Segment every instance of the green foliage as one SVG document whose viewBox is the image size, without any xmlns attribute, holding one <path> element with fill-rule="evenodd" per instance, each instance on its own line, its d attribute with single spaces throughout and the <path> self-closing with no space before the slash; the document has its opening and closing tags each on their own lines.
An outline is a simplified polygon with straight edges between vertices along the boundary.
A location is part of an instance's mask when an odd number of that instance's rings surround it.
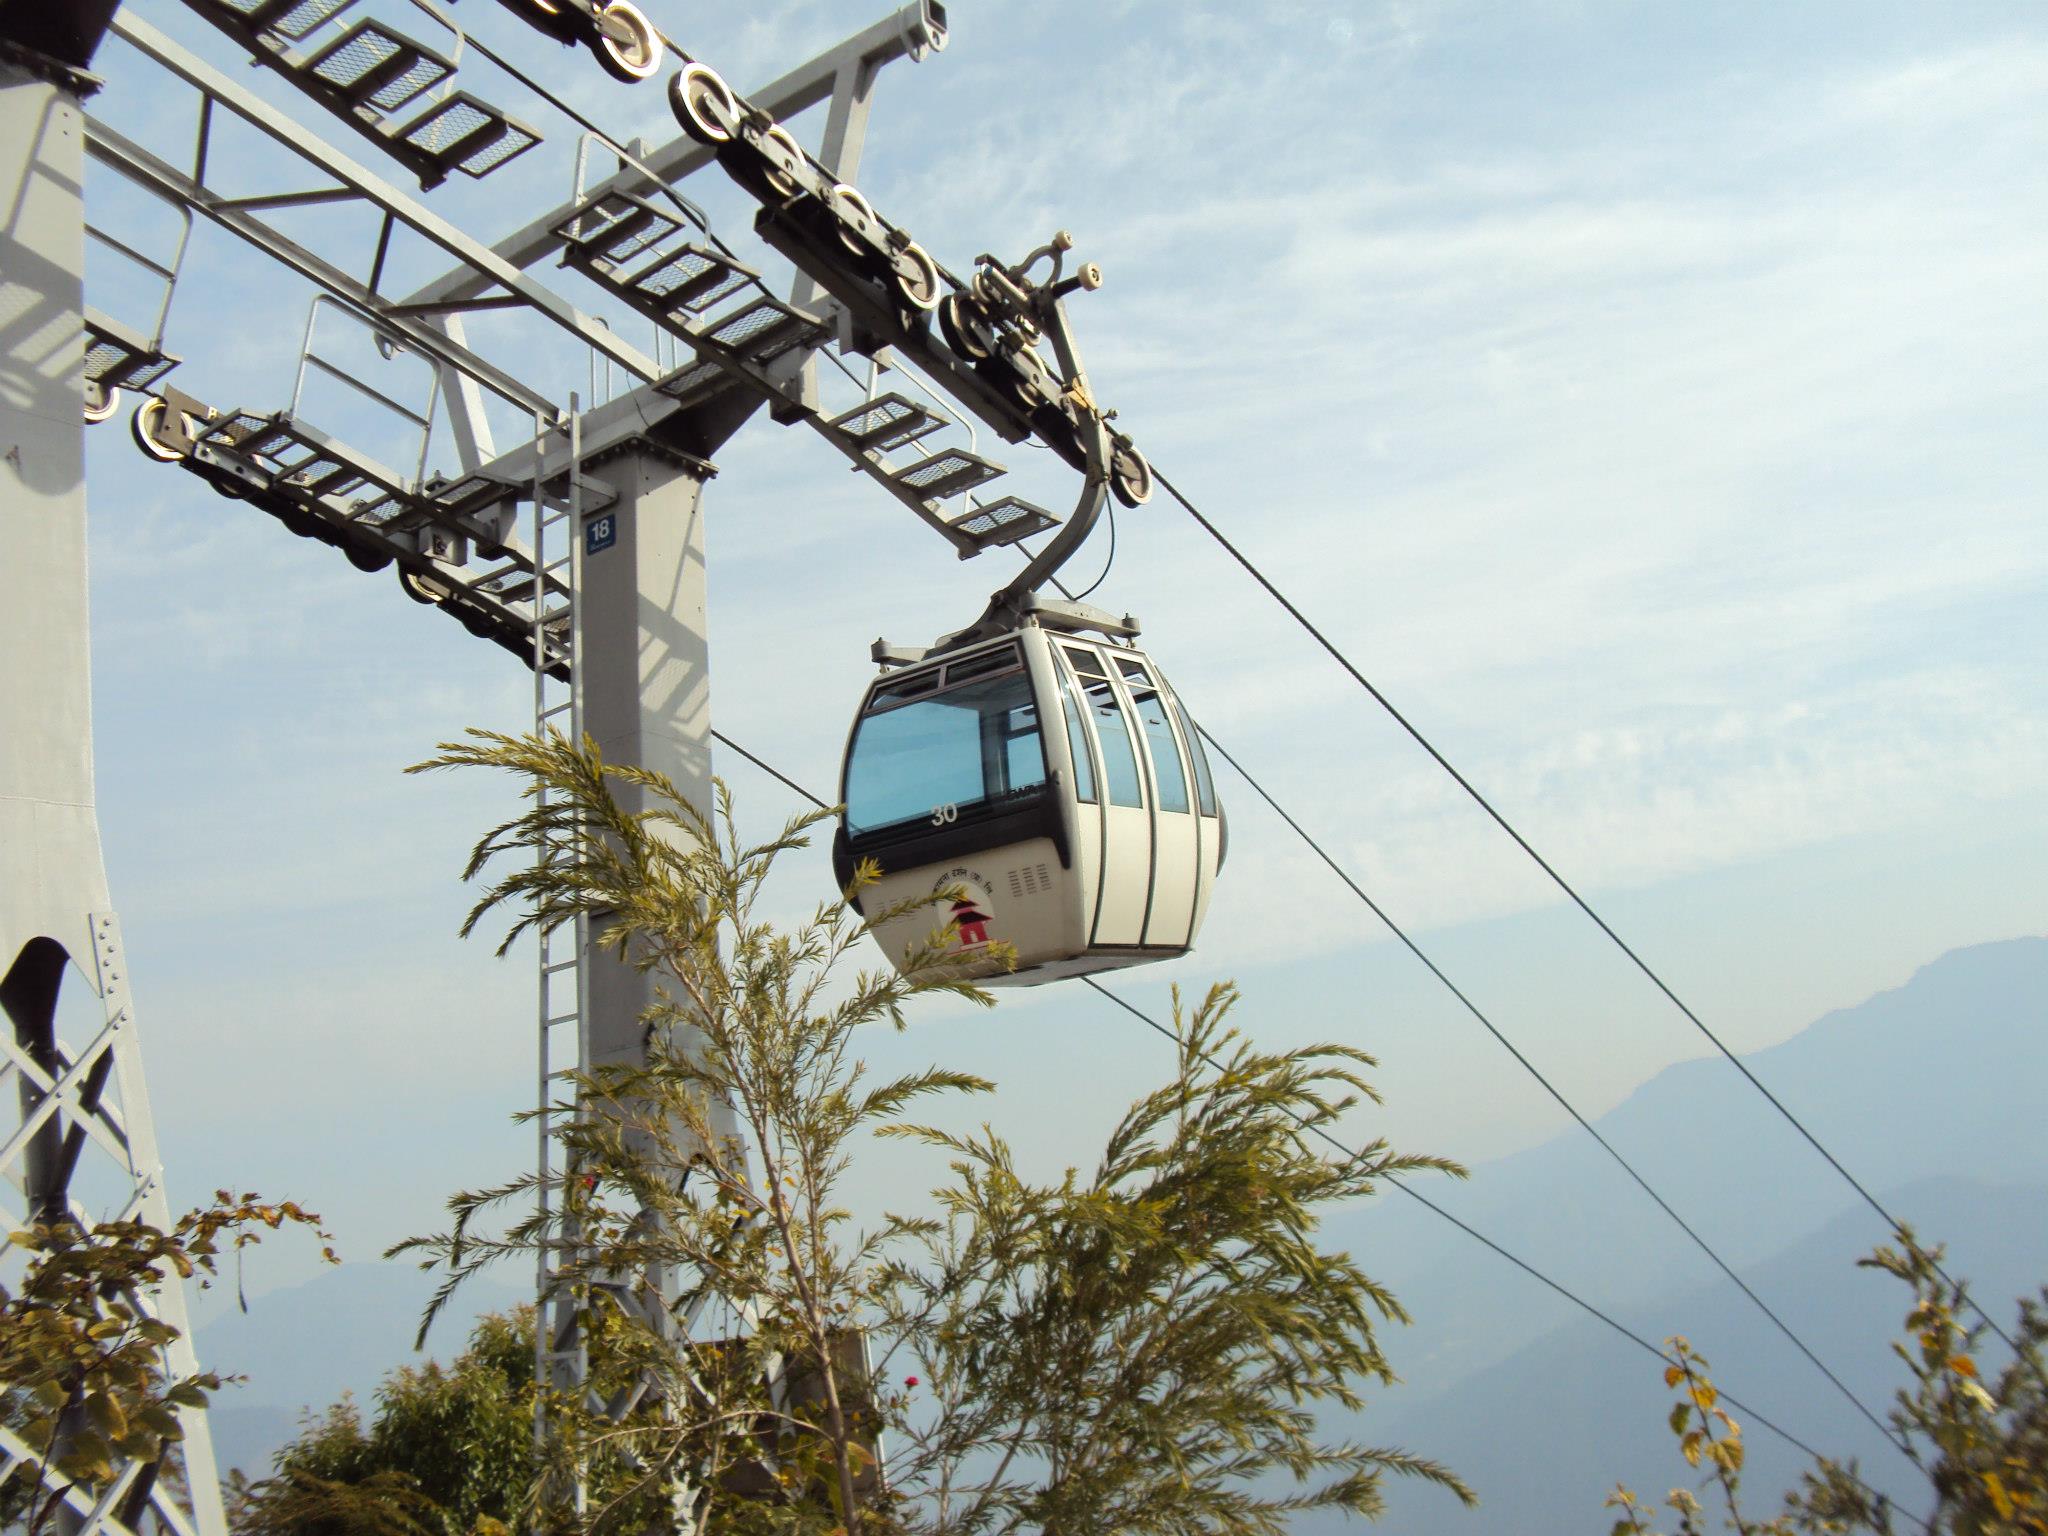
<svg viewBox="0 0 2048 1536">
<path fill-rule="evenodd" d="M 1896 1277 L 1915 1295 L 1894 1352 L 1912 1373 L 1889 1416 L 1892 1429 L 1929 1480 L 1934 1506 L 1927 1517 L 1905 1516 L 1861 1479 L 1857 1463 L 1822 1459 L 1785 1498 L 1785 1513 L 1761 1522 L 1744 1516 L 1740 1501 L 1741 1428 L 1718 1407 L 1703 1361 L 1678 1338 L 1670 1341 L 1676 1363 L 1666 1373 L 1667 1385 L 1684 1386 L 1670 1423 L 1691 1466 L 1710 1466 L 1729 1528 L 1745 1536 L 1895 1536 L 1922 1529 L 1934 1536 L 2048 1536 L 2048 1290 L 2019 1304 L 2013 1354 L 1991 1378 L 1982 1363 L 1986 1326 L 1963 1321 L 1973 1310 L 1965 1284 L 1944 1277 L 1940 1250 L 1924 1249 L 1902 1228 L 1897 1249 L 1881 1247 L 1860 1263 Z M 1607 1501 L 1623 1511 L 1612 1536 L 1653 1536 L 1651 1510 L 1624 1487 Z M 1666 1502 L 1679 1516 L 1678 1536 L 1701 1536 L 1709 1528 L 1699 1498 L 1680 1488 Z"/>
<path fill-rule="evenodd" d="M 1188 1016 L 1175 993 L 1176 1077 L 1125 1113 L 1092 1177 L 1038 1186 L 1019 1178 L 1009 1148 L 990 1132 L 964 1137 L 929 1128 L 895 1128 L 951 1152 L 955 1182 L 938 1192 L 947 1220 L 917 1225 L 922 1253 L 889 1267 L 884 1330 L 914 1362 L 940 1412 L 902 1427 L 911 1448 L 899 1475 L 924 1487 L 927 1505 L 910 1525 L 935 1531 L 1025 1528 L 1054 1532 L 1284 1532 L 1294 1514 L 1321 1508 L 1377 1516 L 1384 1473 L 1417 1476 L 1473 1499 L 1447 1469 L 1404 1452 L 1316 1441 L 1315 1406 L 1363 1407 L 1359 1383 L 1395 1380 L 1375 1337 L 1378 1320 L 1407 1320 L 1397 1301 L 1345 1255 L 1315 1246 L 1319 1215 L 1335 1203 L 1367 1194 L 1385 1174 L 1456 1168 L 1440 1159 L 1394 1155 L 1382 1141 L 1338 1161 L 1314 1138 L 1372 1090 L 1361 1075 L 1372 1059 L 1348 1047 L 1324 1044 L 1281 1053 L 1259 1052 L 1226 1024 L 1236 991 L 1220 985 Z M 1275 1494 L 1270 1474 L 1285 1471 L 1299 1490 Z"/>
<path fill-rule="evenodd" d="M 561 1263 L 562 1295 L 576 1301 L 598 1397 L 641 1392 L 661 1409 L 616 1422 L 579 1404 L 555 1404 L 542 1488 L 561 1489 L 579 1468 L 621 1471 L 579 1523 L 551 1491 L 538 1500 L 547 1529 L 644 1530 L 627 1508 L 669 1510 L 661 1529 L 730 1532 L 1278 1532 L 1302 1508 L 1376 1513 L 1384 1473 L 1416 1474 L 1471 1497 L 1446 1470 L 1399 1452 L 1316 1442 L 1316 1405 L 1360 1406 L 1360 1383 L 1392 1381 L 1373 1330 L 1401 1308 L 1348 1257 L 1315 1246 L 1319 1216 L 1391 1172 L 1452 1166 L 1373 1147 L 1335 1161 L 1312 1138 L 1366 1096 L 1369 1058 L 1338 1045 L 1261 1054 L 1228 1028 L 1229 987 L 1177 1022 L 1174 1080 L 1132 1107 L 1090 1178 L 1031 1185 L 993 1131 L 963 1138 L 904 1119 L 927 1098 L 988 1092 L 986 1082 L 936 1066 L 877 1086 L 853 1051 L 857 1034 L 928 991 L 992 1001 L 951 968 L 951 931 L 941 927 L 902 967 L 844 975 L 844 960 L 874 927 L 955 893 L 860 916 L 850 902 L 877 874 L 864 865 L 849 895 L 782 933 L 754 913 L 769 867 L 826 816 L 803 816 L 757 847 L 740 841 L 721 785 L 715 824 L 659 776 L 603 763 L 593 743 L 477 734 L 421 767 L 484 766 L 519 774 L 531 803 L 479 843 L 466 875 L 515 859 L 475 905 L 465 931 L 502 912 L 517 935 L 586 918 L 596 945 L 656 977 L 644 1067 L 585 1073 L 561 1106 L 570 1174 L 550 1193 L 584 1237 Z M 954 1170 L 936 1213 L 857 1230 L 838 1196 L 858 1136 L 907 1135 L 948 1151 Z M 532 1176 L 454 1198 L 451 1230 L 402 1245 L 445 1274 L 436 1305 L 478 1268 L 546 1243 Z M 688 1335 L 640 1275 L 690 1276 L 715 1322 Z M 886 1486 L 875 1458 L 883 1430 L 892 1445 Z"/>
<path fill-rule="evenodd" d="M 240 1536 L 482 1536 L 515 1528 L 538 1467 L 533 1448 L 534 1338 L 531 1308 L 479 1320 L 466 1351 L 447 1368 L 433 1362 L 392 1372 L 378 1390 L 376 1418 L 366 1430 L 354 1404 L 346 1399 L 313 1421 L 276 1457 L 273 1476 L 235 1489 L 233 1524 Z"/>
<path fill-rule="evenodd" d="M 239 1256 L 265 1232 L 293 1224 L 319 1231 L 319 1219 L 290 1202 L 266 1203 L 258 1195 L 220 1192 L 211 1206 L 185 1214 L 167 1232 L 142 1221 L 107 1222 L 88 1228 L 69 1220 L 16 1230 L 7 1241 L 28 1257 L 18 1289 L 0 1289 L 0 1420 L 30 1453 L 0 1480 L 0 1522 L 33 1536 L 57 1526 L 68 1489 L 96 1496 L 116 1481 L 125 1463 L 160 1464 L 183 1437 L 179 1412 L 203 1408 L 223 1381 L 211 1372 L 173 1378 L 166 1359 L 178 1331 L 157 1317 L 156 1300 L 166 1282 L 214 1279 L 224 1253 Z"/>
<path fill-rule="evenodd" d="M 931 991 L 992 1001 L 950 968 L 950 934 L 940 928 L 904 968 L 863 971 L 835 993 L 827 989 L 836 967 L 874 926 L 941 900 L 904 903 L 860 920 L 845 903 L 827 903 L 787 934 L 754 915 L 770 866 L 824 816 L 799 817 L 758 847 L 740 841 L 722 784 L 716 826 L 659 774 L 604 763 L 594 744 L 480 734 L 421 767 L 490 766 L 520 774 L 533 804 L 480 842 L 465 874 L 474 878 L 502 854 L 516 861 L 476 904 L 464 932 L 502 908 L 516 914 L 504 945 L 526 930 L 591 917 L 595 945 L 656 976 L 663 991 L 649 1015 L 646 1065 L 585 1074 L 562 1106 L 569 1178 L 555 1195 L 585 1236 L 585 1247 L 561 1265 L 563 1293 L 586 1300 L 585 1329 L 603 1396 L 649 1386 L 667 1411 L 623 1426 L 567 1408 L 557 1416 L 558 1480 L 599 1456 L 626 1457 L 641 1473 L 613 1495 L 620 1502 L 743 1483 L 819 1492 L 843 1522 L 868 1505 L 880 1408 L 843 1343 L 891 1233 L 845 1235 L 848 1217 L 836 1201 L 851 1139 L 928 1094 L 988 1091 L 985 1081 L 935 1068 L 875 1087 L 849 1051 L 856 1030 L 879 1021 L 902 1027 L 904 1003 Z M 539 1194 L 536 1175 L 456 1198 L 452 1231 L 393 1250 L 423 1252 L 447 1274 L 437 1305 L 470 1273 L 511 1253 L 530 1254 L 550 1236 L 536 1215 L 490 1237 L 484 1223 L 502 1207 L 526 1210 Z M 697 1348 L 676 1340 L 619 1277 L 662 1272 L 711 1276 L 725 1315 L 751 1318 L 745 1337 Z M 766 1390 L 771 1367 L 812 1389 L 790 1400 Z M 812 1519 L 816 1500 L 781 1504 L 784 1528 Z M 620 1510 L 604 1503 L 590 1514 L 591 1528 L 610 1528 Z M 626 811 L 612 785 L 644 796 L 648 810 Z M 726 1134 L 729 1113 L 745 1139 Z"/>
</svg>

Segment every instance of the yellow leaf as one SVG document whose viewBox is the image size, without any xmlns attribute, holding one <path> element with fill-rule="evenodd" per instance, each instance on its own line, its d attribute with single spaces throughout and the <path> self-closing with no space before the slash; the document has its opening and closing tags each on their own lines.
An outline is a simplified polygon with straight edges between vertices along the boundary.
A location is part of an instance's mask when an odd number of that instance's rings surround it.
<svg viewBox="0 0 2048 1536">
<path fill-rule="evenodd" d="M 1973 1360 L 1966 1356 L 1954 1356 L 1948 1362 L 1948 1367 L 1953 1373 L 1973 1379 L 1979 1374 Z"/>
<path fill-rule="evenodd" d="M 1987 1493 L 1991 1499 L 2001 1519 L 2011 1519 L 2014 1513 L 2014 1506 L 2010 1496 L 2003 1483 L 1996 1473 L 1987 1471 L 1980 1474 Z"/>
</svg>

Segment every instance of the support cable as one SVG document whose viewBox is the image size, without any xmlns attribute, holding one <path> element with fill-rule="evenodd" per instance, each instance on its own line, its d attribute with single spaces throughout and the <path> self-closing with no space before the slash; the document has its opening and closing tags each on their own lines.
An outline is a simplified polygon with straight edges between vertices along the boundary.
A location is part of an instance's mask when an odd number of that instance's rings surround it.
<svg viewBox="0 0 2048 1536">
<path fill-rule="evenodd" d="M 724 255 L 732 258 L 733 252 L 718 239 L 701 207 L 686 197 L 668 178 L 654 177 L 637 164 L 632 153 L 577 108 L 472 34 L 465 32 L 437 10 L 422 6 L 431 15 L 454 30 L 464 44 L 575 123 L 623 162 L 631 162 L 658 185 L 662 193 L 683 209 Z"/>
<path fill-rule="evenodd" d="M 716 729 L 709 732 L 715 741 L 733 751 L 758 769 L 801 797 L 810 801 L 821 810 L 830 809 L 828 805 L 790 778 Z"/>
<path fill-rule="evenodd" d="M 1679 1364 L 1675 1358 L 1600 1308 L 1581 1297 L 1392 1174 L 1382 1174 L 1385 1180 L 1601 1323 L 1668 1366 Z M 1719 1397 L 1818 1464 L 1824 1459 L 1814 1448 L 1717 1384 Z M 1091 975 L 1078 978 L 1094 990 L 1178 1046 L 1181 1039 L 1163 1025 L 1099 983 Z M 1301 1126 L 1346 1157 L 1345 1167 L 1360 1160 L 1364 1153 L 1348 1147 L 1320 1126 L 1310 1126 L 1297 1112 L 1284 1111 Z M 1846 1475 L 1867 1493 L 1889 1508 L 1891 1501 L 1851 1471 Z M 1906 1513 L 1930 1536 L 1935 1532 L 1931 1521 Z M 1200 1059 L 1220 1072 L 1225 1069 L 1215 1058 L 1204 1051 Z"/>
<path fill-rule="evenodd" d="M 1665 981 L 1505 817 L 1326 635 L 1166 477 L 1155 469 L 1154 477 L 1207 533 L 1295 620 L 1524 852 L 1778 1113 L 1896 1234 L 1906 1228 L 1795 1115 Z M 1969 1306 L 2000 1340 L 2018 1354 L 2017 1344 L 1983 1308 L 1970 1299 Z M 1952 1287 L 1956 1282 L 1936 1263 L 1935 1270 Z"/>
<path fill-rule="evenodd" d="M 1855 1409 L 1862 1417 L 1924 1473 L 1925 1469 L 1908 1440 L 1881 1420 L 1761 1296 L 1590 1121 L 1403 929 L 1221 743 L 1196 721 L 1196 728 L 1208 743 L 1427 970 L 1576 1123 L 1740 1292 Z"/>
<path fill-rule="evenodd" d="M 1667 1365 L 1674 1365 L 1678 1363 L 1672 1356 L 1597 1306 L 1581 1297 L 1560 1282 L 1552 1278 L 1530 1263 L 1476 1229 L 1445 1208 L 1413 1189 L 1402 1180 L 1392 1175 L 1385 1175 L 1388 1181 L 1430 1211 L 1448 1221 L 1464 1233 L 1542 1284 L 1639 1348 L 1655 1357 Z M 1801 1439 L 1776 1423 L 1757 1410 L 1747 1405 L 1723 1388 L 1720 1395 L 1723 1399 L 1805 1456 L 1817 1463 L 1823 1459 L 1820 1453 Z M 752 764 L 766 773 L 820 810 L 830 810 L 828 803 L 754 754 L 748 751 L 720 733 L 712 732 L 716 739 L 736 752 Z M 1178 1043 L 1178 1037 L 1169 1029 L 1140 1010 L 1134 1005 L 1109 990 L 1091 976 L 1084 976 L 1079 978 L 1095 991 L 1144 1023 L 1150 1028 L 1165 1037 Z M 1362 1153 L 1346 1146 L 1325 1130 L 1318 1126 L 1309 1126 L 1300 1115 L 1292 1111 L 1287 1111 L 1297 1124 L 1310 1131 L 1320 1139 L 1345 1156 L 1347 1166 L 1358 1161 L 1362 1157 Z M 1382 919 L 1417 955 L 1447 986 L 1463 1000 L 1463 996 L 1436 968 L 1421 951 L 1408 941 L 1405 934 L 1381 913 Z M 1302 829 L 1274 802 L 1264 794 L 1266 793 L 1246 775 L 1247 782 L 1252 784 L 1275 810 L 1281 814 L 1298 833 Z M 1848 1473 L 1863 1489 L 1874 1497 L 1883 1500 L 1884 1496 L 1852 1473 Z M 1930 1522 L 1915 1516 L 1909 1516 L 1928 1533 L 1928 1536 L 1933 1536 L 1933 1527 Z M 1218 1070 L 1222 1071 L 1222 1065 L 1205 1052 L 1201 1055 L 1205 1063 Z M 1325 862 L 1331 862 L 1331 866 L 1347 884 L 1351 884 L 1349 877 L 1325 855 Z M 1202 731 L 1203 736 L 1210 741 L 1212 745 L 1217 745 L 1218 752 L 1223 752 L 1221 746 L 1216 744 L 1206 731 Z M 1242 775 L 1245 771 L 1224 753 L 1226 760 L 1231 761 L 1233 767 Z M 1477 1009 L 1467 1001 L 1466 1006 L 1481 1018 L 1482 1022 L 1486 1022 L 1483 1015 L 1479 1015 Z M 1920 1464 L 1909 1448 L 1902 1447 L 1908 1456 L 1913 1457 L 1916 1467 Z M 1851 1401 L 1869 1417 L 1867 1410 L 1863 1410 L 1860 1402 L 1851 1395 Z M 1358 890 L 1361 899 L 1372 905 L 1370 898 L 1365 896 L 1364 891 Z M 1893 1438 L 1883 1425 L 1878 1425 L 1880 1431 L 1886 1433 L 1888 1439 Z M 1824 1373 L 1828 1374 L 1830 1380 L 1835 1380 L 1831 1373 L 1827 1373 L 1825 1366 L 1820 1366 Z M 1504 1045 L 1509 1043 L 1495 1031 L 1497 1038 L 1501 1038 Z M 1520 1053 L 1516 1052 L 1517 1060 L 1522 1060 Z M 1373 906 L 1373 910 L 1378 913 L 1378 906 Z M 1514 1051 L 1513 1045 L 1508 1045 L 1509 1050 Z M 1814 1357 L 1807 1351 L 1809 1360 Z M 1602 1146 L 1609 1145 L 1603 1139 Z M 1577 1113 L 1574 1109 L 1573 1114 L 1577 1119 Z M 1492 1029 L 1492 1025 L 1488 1023 L 1487 1028 Z M 1840 1388 L 1846 1393 L 1847 1387 Z M 1678 1219 L 1673 1212 L 1673 1220 Z M 1800 1345 L 1801 1350 L 1805 1350 L 1804 1345 Z M 1353 884 L 1354 891 L 1359 889 Z M 1536 1071 L 1530 1066 L 1531 1073 Z M 1614 1154 L 1618 1160 L 1620 1154 Z M 1815 1365 L 1821 1364 L 1815 1359 Z M 1308 834 L 1302 833 L 1305 839 Z M 1765 1308 L 1767 1315 L 1770 1309 Z M 1799 1343 L 1795 1336 L 1794 1342 Z M 1837 1381 L 1837 1387 L 1842 1385 Z M 1759 1300 L 1758 1305 L 1763 1306 Z M 1598 1133 L 1594 1132 L 1597 1139 Z"/>
<path fill-rule="evenodd" d="M 1215 737 L 1197 722 L 1199 734 L 1348 888 L 1386 928 L 1628 1176 L 1668 1218 L 1864 1418 L 1924 1472 L 1922 1464 L 1908 1441 L 1891 1427 L 1887 1426 L 1680 1214 L 1634 1166 L 1415 941 Z"/>
</svg>

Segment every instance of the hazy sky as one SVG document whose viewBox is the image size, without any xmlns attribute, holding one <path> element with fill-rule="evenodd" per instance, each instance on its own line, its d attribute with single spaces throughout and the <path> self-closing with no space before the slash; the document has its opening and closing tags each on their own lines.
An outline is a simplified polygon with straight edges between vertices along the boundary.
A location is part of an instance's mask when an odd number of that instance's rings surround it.
<svg viewBox="0 0 2048 1536">
<path fill-rule="evenodd" d="M 1951 946 L 2048 928 L 2043 483 L 2048 465 L 2048 15 L 2010 5 L 954 4 L 951 48 L 884 74 L 860 185 L 955 270 L 1070 227 L 1109 283 L 1072 307 L 1097 388 L 1146 450 L 1595 902 L 1729 1042 L 1750 1049 L 1891 984 Z M 532 1148 L 506 1118 L 534 1094 L 530 963 L 456 941 L 463 852 L 508 805 L 504 785 L 398 773 L 464 726 L 524 727 L 531 685 L 518 664 L 313 543 L 137 454 L 119 422 L 90 435 L 100 800 L 175 1200 L 233 1182 L 324 1209 L 351 1258 L 432 1223 L 448 1190 L 513 1173 Z M 1116 563 L 1096 600 L 1130 612 L 1191 707 L 1589 1114 L 1705 1044 L 1166 497 L 1119 518 Z M 966 621 L 1013 567 L 1000 552 L 968 565 L 815 440 L 759 420 L 725 450 L 709 496 L 714 717 L 722 730 L 827 796 L 875 636 L 919 644 Z M 1249 1029 L 1273 1043 L 1338 1036 L 1378 1053 L 1387 1101 L 1358 1131 L 1476 1161 L 1551 1135 L 1563 1117 L 1227 770 L 1232 852 L 1196 956 L 1112 983 L 1139 1002 L 1235 976 Z M 988 1017 L 939 1011 L 873 1049 L 877 1069 L 943 1059 L 1001 1080 L 990 1115 L 1041 1167 L 1086 1157 L 1099 1125 L 1166 1068 L 1159 1040 L 1072 986 L 1013 995 Z M 202 227 L 169 326 L 179 385 L 222 407 L 286 404 L 309 291 Z M 659 21 L 744 88 L 880 15 L 861 4 L 655 4 Z M 487 239 L 567 195 L 575 131 L 477 62 L 462 83 L 549 131 L 518 172 L 430 199 Z M 627 89 L 478 0 L 460 19 L 558 82 L 617 134 L 673 135 L 660 88 Z M 110 41 L 94 111 L 174 160 L 189 152 L 191 102 Z M 181 5 L 140 11 L 370 164 L 377 152 L 237 55 Z M 471 336 L 555 398 L 591 388 L 586 360 L 541 331 L 497 321 Z M 273 152 L 227 133 L 216 152 L 250 190 L 305 184 Z M 161 241 L 168 223 L 95 173 L 94 208 L 124 239 Z M 756 827 L 797 808 L 785 790 L 736 760 L 720 763 Z M 982 443 L 1049 506 L 1073 495 L 1042 451 Z M 367 253 L 375 224 L 327 211 L 289 225 L 322 248 Z M 146 322 L 150 296 L 101 263 L 93 302 Z M 822 853 L 794 862 L 781 898 L 796 911 L 830 886 Z M 700 188 L 726 239 L 765 258 L 734 195 Z M 876 1158 L 864 1199 L 906 1201 L 923 1170 Z M 309 395 L 306 415 L 346 435 L 362 418 Z M 401 246 L 393 288 L 440 270 Z M 536 273 L 598 310 L 599 296 L 547 263 Z M 264 1259 L 258 1285 L 300 1274 L 299 1259 Z"/>
</svg>

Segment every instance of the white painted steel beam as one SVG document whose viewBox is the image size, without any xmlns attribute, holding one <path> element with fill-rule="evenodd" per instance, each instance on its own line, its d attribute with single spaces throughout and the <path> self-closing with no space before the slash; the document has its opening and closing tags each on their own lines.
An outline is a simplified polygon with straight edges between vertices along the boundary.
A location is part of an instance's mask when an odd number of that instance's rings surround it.
<svg viewBox="0 0 2048 1536">
<path fill-rule="evenodd" d="M 473 284 L 466 297 L 481 297 L 497 286 L 608 357 L 642 381 L 652 380 L 662 371 L 654 361 L 528 275 L 521 266 L 502 257 L 362 165 L 307 132 L 305 126 L 195 56 L 125 8 L 114 18 L 114 33 L 275 141 L 379 207 L 462 263 Z M 236 211 L 216 208 L 224 199 L 202 191 L 197 210 L 223 222 Z M 372 313 L 431 301 L 416 297 L 397 306 L 372 295 Z M 532 408 L 533 393 L 515 385 L 516 393 L 506 395 Z M 368 293 L 367 286 L 348 280 L 359 293 Z"/>
<path fill-rule="evenodd" d="M 918 51 L 924 8 L 912 3 L 746 96 L 748 101 L 781 121 L 833 97 L 844 76 L 871 78 L 883 65 Z M 630 166 L 585 191 L 585 204 L 612 194 L 645 196 L 684 179 L 713 162 L 713 151 L 682 135 L 638 159 L 644 170 Z M 490 247 L 494 257 L 519 268 L 529 267 L 558 251 L 562 243 L 555 231 L 581 205 L 571 202 L 542 215 Z M 473 267 L 459 267 L 414 293 L 406 303 L 439 303 L 483 294 L 489 286 Z M 843 166 L 821 154 L 821 159 L 845 180 L 857 172 L 859 138 L 848 138 L 853 158 Z M 864 130 L 865 96 L 862 92 L 861 115 Z"/>
</svg>

